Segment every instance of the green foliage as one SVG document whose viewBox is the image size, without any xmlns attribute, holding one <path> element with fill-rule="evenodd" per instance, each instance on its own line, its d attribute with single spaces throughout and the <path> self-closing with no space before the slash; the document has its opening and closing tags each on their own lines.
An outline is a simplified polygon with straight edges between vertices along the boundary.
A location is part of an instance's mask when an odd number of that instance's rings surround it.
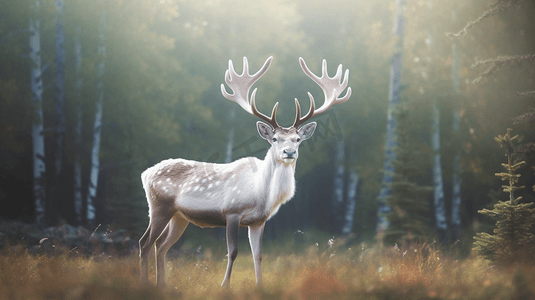
<svg viewBox="0 0 535 300">
<path fill-rule="evenodd" d="M 400 103 L 394 112 L 397 122 L 396 132 L 397 138 L 397 145 L 394 149 L 397 158 L 392 162 L 395 172 L 390 188 L 392 190 L 392 194 L 386 198 L 387 204 L 392 207 L 392 210 L 386 217 L 390 224 L 384 233 L 383 240 L 385 244 L 392 244 L 396 243 L 401 244 L 411 243 L 419 241 L 427 241 L 433 234 L 430 217 L 432 213 L 429 209 L 427 198 L 433 187 L 420 185 L 417 181 L 417 176 L 420 169 L 418 163 L 425 155 L 415 146 L 415 142 L 410 139 L 409 130 L 409 111 L 407 107 Z"/>
<path fill-rule="evenodd" d="M 506 151 L 506 155 L 509 163 L 501 165 L 508 171 L 494 174 L 508 183 L 506 185 L 502 185 L 503 191 L 509 195 L 509 200 L 505 201 L 499 201 L 492 210 L 487 209 L 479 210 L 479 213 L 498 219 L 494 231 L 494 235 L 487 233 L 477 233 L 475 238 L 474 250 L 478 252 L 480 256 L 493 261 L 494 263 L 507 265 L 512 263 L 528 261 L 534 261 L 535 257 L 533 250 L 535 243 L 535 235 L 533 234 L 532 227 L 535 223 L 535 203 L 520 203 L 521 196 L 515 197 L 515 191 L 524 188 L 524 186 L 516 186 L 521 175 L 515 172 L 526 164 L 523 160 L 514 164 L 514 157 L 515 151 L 513 142 L 518 136 L 511 137 L 510 133 L 511 129 L 508 129 L 507 133 L 503 136 L 500 135 L 495 138 Z"/>
</svg>

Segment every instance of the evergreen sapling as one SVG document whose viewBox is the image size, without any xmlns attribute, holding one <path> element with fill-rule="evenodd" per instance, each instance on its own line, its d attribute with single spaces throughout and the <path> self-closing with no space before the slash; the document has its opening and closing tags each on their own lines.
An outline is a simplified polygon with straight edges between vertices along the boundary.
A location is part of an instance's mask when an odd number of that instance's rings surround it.
<svg viewBox="0 0 535 300">
<path fill-rule="evenodd" d="M 502 185 L 503 191 L 509 195 L 509 200 L 497 202 L 492 210 L 484 209 L 477 212 L 498 219 L 493 234 L 481 232 L 476 234 L 474 246 L 474 250 L 478 252 L 481 257 L 491 260 L 496 264 L 504 265 L 535 260 L 535 252 L 532 250 L 535 245 L 535 237 L 531 229 L 535 223 L 535 203 L 520 203 L 521 196 L 515 197 L 515 191 L 524 188 L 524 186 L 516 186 L 521 175 L 515 172 L 527 163 L 524 161 L 514 163 L 514 157 L 515 151 L 513 142 L 518 136 L 511 137 L 510 133 L 511 129 L 508 129 L 507 133 L 504 137 L 500 135 L 494 139 L 506 150 L 507 164 L 501 164 L 508 171 L 494 174 L 508 183 L 506 185 Z"/>
</svg>

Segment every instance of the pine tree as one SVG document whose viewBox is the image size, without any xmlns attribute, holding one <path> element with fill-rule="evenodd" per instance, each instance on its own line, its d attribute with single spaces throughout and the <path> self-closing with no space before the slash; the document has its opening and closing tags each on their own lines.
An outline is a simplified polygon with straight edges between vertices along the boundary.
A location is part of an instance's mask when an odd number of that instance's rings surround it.
<svg viewBox="0 0 535 300">
<path fill-rule="evenodd" d="M 454 88 L 457 94 L 459 92 L 458 71 L 458 55 L 457 51 L 458 39 L 466 34 L 475 26 L 479 24 L 484 20 L 495 15 L 501 14 L 514 8 L 532 9 L 528 5 L 532 5 L 533 1 L 525 0 L 498 0 L 489 4 L 488 9 L 479 16 L 476 20 L 468 22 L 459 32 L 445 34 L 454 40 L 453 46 L 454 54 Z M 535 63 L 535 54 L 526 54 L 528 55 L 506 56 L 501 56 L 491 59 L 477 61 L 470 68 L 476 68 L 480 66 L 487 66 L 487 69 L 480 73 L 472 82 L 476 84 L 491 76 L 501 69 L 527 65 Z M 461 200 L 460 195 L 460 186 L 461 182 L 460 175 L 460 156 L 456 153 L 453 164 L 454 175 L 452 205 L 452 239 L 459 239 L 461 230 L 460 209 Z M 491 237 L 482 233 L 480 237 L 484 243 L 474 248 L 479 250 L 482 255 L 489 258 L 493 250 L 486 247 L 494 243 Z M 535 120 L 535 115 L 531 112 L 519 117 L 515 119 L 515 123 Z M 535 91 L 516 92 L 520 97 L 531 97 L 535 96 Z M 455 133 L 458 129 L 459 118 L 457 110 L 455 110 L 453 124 Z M 531 143 L 522 151 L 527 152 L 535 151 L 535 143 Z"/>
<path fill-rule="evenodd" d="M 415 180 L 418 171 L 417 160 L 420 160 L 422 155 L 414 146 L 409 137 L 408 125 L 409 119 L 409 110 L 400 104 L 395 114 L 398 125 L 396 128 L 397 145 L 394 149 L 396 159 L 391 162 L 395 171 L 393 175 L 393 182 L 388 186 L 392 190 L 392 194 L 386 198 L 386 202 L 393 210 L 385 216 L 390 225 L 384 232 L 383 241 L 386 244 L 392 244 L 396 243 L 401 244 L 417 241 L 426 240 L 433 235 L 430 217 L 433 213 L 429 210 L 429 206 L 427 198 L 433 189 L 432 187 L 419 185 Z"/>
<path fill-rule="evenodd" d="M 513 142 L 518 136 L 511 137 L 509 128 L 505 136 L 500 135 L 494 139 L 501 144 L 500 145 L 506 149 L 507 163 L 501 165 L 508 171 L 494 174 L 509 184 L 502 186 L 504 192 L 509 194 L 509 200 L 505 201 L 499 201 L 492 210 L 484 209 L 477 212 L 498 219 L 494 231 L 494 235 L 487 233 L 477 233 L 475 239 L 474 250 L 478 252 L 480 256 L 491 260 L 497 264 L 507 265 L 512 263 L 535 259 L 535 254 L 532 249 L 535 245 L 535 236 L 532 232 L 532 227 L 535 223 L 535 203 L 520 203 L 522 196 L 516 197 L 514 192 L 525 187 L 523 186 L 516 186 L 521 175 L 515 172 L 527 163 L 524 161 L 514 163 L 515 148 L 514 150 Z"/>
</svg>

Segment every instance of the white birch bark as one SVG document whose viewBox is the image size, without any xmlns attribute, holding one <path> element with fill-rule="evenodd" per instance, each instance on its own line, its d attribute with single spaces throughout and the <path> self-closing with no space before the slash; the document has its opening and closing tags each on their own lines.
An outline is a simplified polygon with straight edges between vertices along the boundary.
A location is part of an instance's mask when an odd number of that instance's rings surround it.
<svg viewBox="0 0 535 300">
<path fill-rule="evenodd" d="M 446 237 L 447 225 L 444 198 L 443 183 L 441 163 L 440 146 L 440 114 L 436 103 L 433 104 L 434 118 L 434 122 L 432 137 L 432 148 L 434 153 L 433 168 L 434 190 L 434 197 L 435 215 L 436 225 L 440 238 L 443 239 Z"/>
<path fill-rule="evenodd" d="M 225 163 L 229 163 L 232 162 L 233 152 L 234 131 L 234 127 L 233 125 L 234 117 L 235 113 L 233 107 L 230 111 L 229 115 L 230 123 L 231 123 L 228 135 L 226 147 L 225 159 Z"/>
<path fill-rule="evenodd" d="M 45 169 L 45 147 L 43 131 L 43 122 L 42 97 L 43 91 L 41 67 L 40 44 L 40 22 L 37 18 L 37 13 L 41 3 L 37 0 L 32 3 L 32 15 L 29 22 L 30 36 L 29 41 L 30 51 L 29 56 L 32 63 L 30 81 L 31 93 L 33 109 L 32 124 L 33 164 L 33 186 L 35 206 L 35 217 L 37 223 L 43 224 L 45 219 L 46 184 Z"/>
<path fill-rule="evenodd" d="M 385 200 L 392 192 L 389 186 L 393 181 L 394 168 L 391 163 L 396 159 L 394 148 L 397 144 L 395 140 L 395 132 L 396 122 L 392 114 L 394 107 L 399 103 L 400 99 L 402 65 L 403 47 L 403 42 L 405 26 L 405 19 L 403 12 L 406 5 L 406 0 L 396 0 L 396 20 L 394 24 L 394 31 L 395 41 L 390 70 L 389 99 L 387 114 L 387 132 L 385 146 L 384 171 L 381 188 L 378 198 L 377 232 L 381 232 L 385 230 L 389 224 L 385 216 L 390 212 L 392 208 L 388 206 Z"/>
<path fill-rule="evenodd" d="M 225 163 L 229 163 L 232 162 L 233 152 L 233 147 L 234 137 L 235 131 L 233 123 L 235 119 L 235 110 L 233 106 L 230 110 L 229 114 L 230 128 L 227 141 L 225 157 Z M 230 39 L 232 44 L 230 50 L 230 58 L 234 57 L 236 53 L 236 34 L 235 21 L 233 21 L 230 30 Z"/>
<path fill-rule="evenodd" d="M 333 190 L 333 198 L 332 209 L 331 213 L 332 217 L 334 230 L 336 231 L 340 230 L 342 214 L 342 206 L 344 198 L 344 192 L 345 158 L 345 145 L 343 141 L 341 141 L 336 144 L 335 163 L 334 179 Z"/>
<path fill-rule="evenodd" d="M 225 155 L 225 163 L 229 163 L 232 162 L 233 154 L 234 140 L 235 132 L 235 128 L 233 123 L 235 119 L 235 110 L 234 106 L 231 106 L 229 114 L 229 120 L 230 126 L 228 134 Z M 229 34 L 229 40 L 231 41 L 230 54 L 230 58 L 233 58 L 236 54 L 236 31 L 235 20 L 233 20 L 230 27 Z M 216 230 L 216 234 L 222 239 L 226 238 L 226 228 L 220 228 Z"/>
<path fill-rule="evenodd" d="M 106 12 L 104 9 L 100 16 L 99 31 L 99 39 L 98 54 L 100 58 L 97 68 L 97 99 L 95 117 L 93 131 L 93 143 L 91 151 L 91 167 L 87 198 L 87 221 L 93 221 L 95 218 L 95 209 L 94 202 L 97 192 L 100 163 L 99 158 L 102 122 L 104 93 L 104 87 L 105 57 L 105 46 Z M 105 2 L 102 0 L 101 4 Z"/>
<path fill-rule="evenodd" d="M 349 175 L 349 178 L 347 190 L 347 199 L 348 197 L 347 205 L 345 213 L 344 221 L 344 225 L 342 230 L 342 234 L 347 235 L 351 233 L 353 227 L 355 210 L 356 204 L 356 199 L 358 186 L 358 182 L 359 178 L 356 170 L 352 170 Z"/>
<path fill-rule="evenodd" d="M 440 242 L 445 241 L 447 233 L 447 224 L 444 197 L 443 182 L 441 162 L 440 133 L 440 112 L 435 98 L 432 103 L 433 111 L 433 116 L 432 139 L 431 138 L 433 152 L 434 156 L 433 161 L 433 175 L 434 197 L 435 219 L 438 236 Z M 426 42 L 429 48 L 430 58 L 434 53 L 434 34 L 432 20 L 429 21 L 429 35 Z M 434 72 L 430 69 L 430 85 L 434 84 L 434 77 L 433 79 Z M 429 11 L 432 11 L 432 2 L 428 1 Z"/>
</svg>

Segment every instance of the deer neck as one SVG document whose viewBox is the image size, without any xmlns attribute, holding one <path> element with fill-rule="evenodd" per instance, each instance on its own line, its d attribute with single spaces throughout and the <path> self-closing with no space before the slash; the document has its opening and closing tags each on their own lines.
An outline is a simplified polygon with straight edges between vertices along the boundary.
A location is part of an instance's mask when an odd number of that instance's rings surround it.
<svg viewBox="0 0 535 300">
<path fill-rule="evenodd" d="M 262 168 L 259 169 L 259 174 L 263 179 L 256 181 L 263 185 L 258 188 L 263 191 L 262 193 L 266 202 L 266 208 L 271 216 L 277 211 L 279 206 L 293 197 L 295 190 L 295 179 L 294 177 L 296 160 L 289 164 L 284 163 L 277 159 L 275 151 L 271 147 L 263 161 Z"/>
</svg>

